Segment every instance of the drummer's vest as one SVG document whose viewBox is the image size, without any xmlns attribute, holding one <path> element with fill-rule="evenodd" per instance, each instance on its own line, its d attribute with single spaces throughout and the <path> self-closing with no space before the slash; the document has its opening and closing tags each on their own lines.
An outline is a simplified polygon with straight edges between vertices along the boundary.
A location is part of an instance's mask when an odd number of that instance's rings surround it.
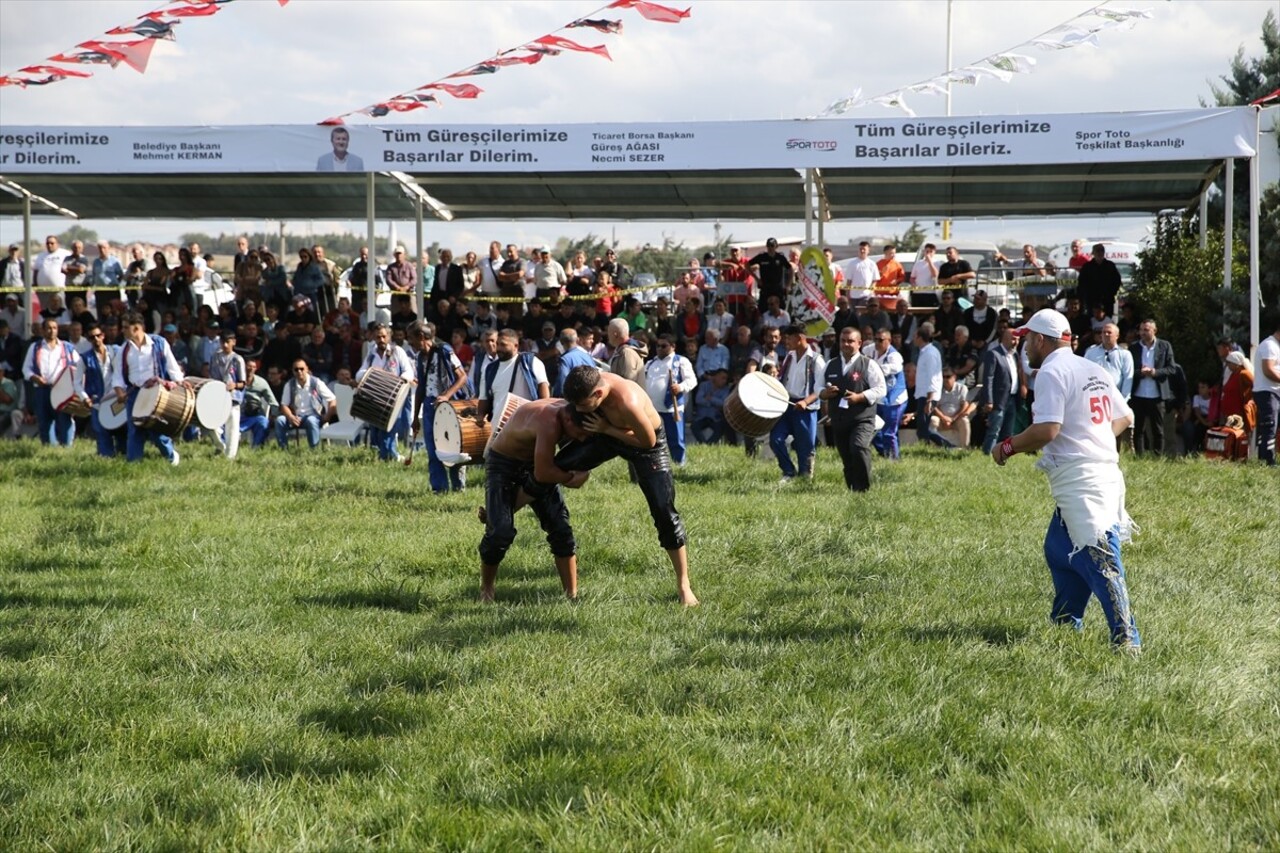
<svg viewBox="0 0 1280 853">
<path fill-rule="evenodd" d="M 811 353 L 806 357 L 806 392 L 804 396 L 812 396 L 816 388 L 816 360 Z M 793 353 L 788 352 L 780 371 L 779 379 L 786 386 L 789 372 L 795 364 L 796 360 Z M 817 409 L 818 404 L 816 400 L 810 404 L 810 409 Z M 793 398 L 794 402 L 802 398 Z M 788 386 L 788 395 L 791 392 Z"/>
<path fill-rule="evenodd" d="M 441 392 L 451 387 L 456 379 L 451 363 L 453 351 L 449 345 L 438 341 L 424 360 L 420 352 L 417 356 L 417 379 L 419 386 L 425 388 L 429 373 L 434 370 L 438 388 Z M 469 400 L 475 398 L 475 391 L 469 378 L 464 384 L 451 398 L 457 400 Z"/>
<path fill-rule="evenodd" d="M 838 356 L 828 363 L 826 374 L 826 383 L 838 386 L 842 392 L 864 393 L 870 386 L 867 376 L 870 360 L 867 356 L 859 354 L 855 358 L 848 372 L 842 373 L 842 359 Z M 832 408 L 833 417 L 841 418 L 846 417 L 852 420 L 868 420 L 874 418 L 875 405 L 864 401 L 860 403 L 851 403 L 847 408 L 840 410 Z M 844 412 L 844 415 L 835 415 L 836 411 Z"/>
<path fill-rule="evenodd" d="M 530 394 L 536 397 L 538 385 L 532 367 L 534 355 L 530 353 L 518 353 L 517 358 L 517 364 L 511 375 L 511 381 L 508 393 L 513 393 L 518 375 L 524 375 Z M 491 405 L 494 401 L 495 393 L 493 385 L 502 362 L 498 359 L 494 359 L 485 369 L 485 376 L 486 396 Z"/>
<path fill-rule="evenodd" d="M 95 350 L 89 349 L 83 357 L 85 369 L 84 388 L 86 394 L 95 399 L 100 398 L 105 392 L 106 383 L 111 380 L 108 375 L 108 364 L 101 363 Z"/>
<path fill-rule="evenodd" d="M 153 355 L 154 377 L 168 381 L 169 377 L 164 357 L 164 339 L 157 335 L 149 335 L 153 344 Z M 126 388 L 131 387 L 129 376 L 129 363 L 128 356 L 130 349 L 138 349 L 131 341 L 127 341 L 120 355 L 122 359 L 122 370 Z"/>
<path fill-rule="evenodd" d="M 66 341 L 60 341 L 62 361 L 68 370 L 73 370 L 75 350 L 73 345 Z M 41 374 L 40 363 L 39 365 L 41 355 L 44 351 L 43 340 L 38 340 L 32 347 L 31 352 L 32 368 L 34 373 Z"/>
<path fill-rule="evenodd" d="M 886 403 L 895 399 L 899 393 L 905 390 L 906 386 L 905 371 L 899 371 L 893 374 L 891 382 L 886 374 L 887 390 L 883 400 Z M 885 355 L 896 351 L 896 349 L 890 346 Z"/>
</svg>

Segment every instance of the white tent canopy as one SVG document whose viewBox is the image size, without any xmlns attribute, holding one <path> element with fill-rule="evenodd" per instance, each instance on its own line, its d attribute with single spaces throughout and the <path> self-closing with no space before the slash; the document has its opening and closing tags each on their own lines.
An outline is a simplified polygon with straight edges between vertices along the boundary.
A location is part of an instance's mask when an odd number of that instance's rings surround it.
<svg viewBox="0 0 1280 853">
<path fill-rule="evenodd" d="M 1251 164 L 1251 339 L 1258 342 L 1258 111 L 1241 107 L 1157 112 L 972 117 L 606 124 L 372 126 L 0 127 L 0 214 L 31 214 L 32 203 L 83 218 L 366 218 L 372 244 L 374 215 L 417 219 L 420 251 L 423 211 L 444 219 L 806 220 L 809 242 L 825 222 L 849 219 L 1144 213 L 1196 205 L 1221 170 L 1236 158 Z M 1230 287 L 1230 265 L 1224 260 L 1224 286 Z"/>
</svg>

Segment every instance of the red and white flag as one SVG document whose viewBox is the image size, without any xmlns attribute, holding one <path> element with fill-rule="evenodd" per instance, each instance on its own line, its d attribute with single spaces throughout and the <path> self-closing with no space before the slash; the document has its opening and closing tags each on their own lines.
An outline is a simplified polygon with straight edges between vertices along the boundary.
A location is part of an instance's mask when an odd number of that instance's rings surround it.
<svg viewBox="0 0 1280 853">
<path fill-rule="evenodd" d="M 419 88 L 432 91 L 432 89 L 443 91 L 455 98 L 464 99 L 476 99 L 484 90 L 472 84 L 461 84 L 434 83 Z"/>
<path fill-rule="evenodd" d="M 83 72 L 46 65 L 34 65 L 25 67 L 19 69 L 20 72 L 32 74 L 41 74 L 48 75 L 59 78 L 69 77 L 84 78 L 88 78 L 92 76 L 92 72 Z"/>
<path fill-rule="evenodd" d="M 644 0 L 615 0 L 608 8 L 626 8 L 633 9 L 646 19 L 666 23 L 677 23 L 690 16 L 690 9 L 680 10 Z"/>
<path fill-rule="evenodd" d="M 205 3 L 203 4 L 182 6 L 175 8 L 154 11 L 138 17 L 138 18 L 159 21 L 169 18 L 204 17 L 213 15 L 219 12 L 222 7 L 214 3 Z"/>
<path fill-rule="evenodd" d="M 140 73 L 145 73 L 153 49 L 156 43 L 154 39 L 145 38 L 126 42 L 85 42 L 78 46 L 88 50 L 113 56 L 122 61 Z"/>
<path fill-rule="evenodd" d="M 611 61 L 611 57 L 605 45 L 587 46 L 566 38 L 553 35 L 547 35 L 535 40 L 533 44 L 545 45 L 549 47 L 595 54 Z"/>
</svg>

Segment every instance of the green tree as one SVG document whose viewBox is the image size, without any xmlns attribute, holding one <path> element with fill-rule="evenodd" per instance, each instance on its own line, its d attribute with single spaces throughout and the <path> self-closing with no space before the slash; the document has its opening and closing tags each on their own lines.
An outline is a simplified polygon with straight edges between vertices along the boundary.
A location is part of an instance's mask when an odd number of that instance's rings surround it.
<svg viewBox="0 0 1280 853">
<path fill-rule="evenodd" d="M 1220 87 L 1210 80 L 1209 85 L 1217 106 L 1231 106 L 1248 104 L 1280 88 L 1280 30 L 1274 10 L 1269 10 L 1263 20 L 1261 38 L 1264 49 L 1262 57 L 1246 58 L 1244 45 L 1240 46 L 1230 64 L 1230 74 L 1219 77 L 1225 86 Z"/>
<path fill-rule="evenodd" d="M 897 246 L 899 251 L 908 252 L 918 251 L 928 236 L 927 232 L 921 225 L 919 221 L 915 221 L 900 235 L 894 235 L 892 239 L 893 245 Z"/>
<path fill-rule="evenodd" d="M 1263 52 L 1261 57 L 1247 58 L 1244 45 L 1240 46 L 1230 63 L 1229 73 L 1220 77 L 1222 86 L 1209 82 L 1214 102 L 1219 106 L 1246 105 L 1280 88 L 1280 24 L 1274 10 L 1269 10 L 1263 19 L 1261 37 Z M 1263 327 L 1280 315 L 1280 190 L 1273 184 L 1262 191 L 1259 231 L 1260 292 L 1265 306 Z M 1246 240 L 1249 224 L 1247 161 L 1233 161 L 1235 170 L 1233 209 L 1234 233 Z M 1211 202 L 1208 221 L 1211 226 L 1222 226 L 1225 214 L 1224 193 Z M 1249 282 L 1247 274 L 1232 276 L 1241 292 L 1247 292 Z M 1217 183 L 1220 192 L 1225 186 L 1225 180 L 1220 177 Z"/>
<path fill-rule="evenodd" d="M 1135 269 L 1132 296 L 1137 302 L 1139 319 L 1155 319 L 1160 336 L 1174 342 L 1176 356 L 1192 386 L 1199 378 L 1215 378 L 1220 368 L 1213 346 L 1224 332 L 1239 342 L 1247 338 L 1248 324 L 1247 299 L 1237 290 L 1223 293 L 1222 285 L 1223 230 L 1214 228 L 1208 231 L 1207 249 L 1199 249 L 1198 225 L 1194 216 L 1171 213 L 1156 217 L 1153 245 L 1139 252 L 1140 265 Z M 1233 263 L 1233 281 L 1248 277 L 1243 263 Z M 1236 258 L 1244 257 L 1244 245 L 1238 238 L 1234 242 Z"/>
<path fill-rule="evenodd" d="M 74 240 L 80 240 L 87 247 L 93 247 L 97 242 L 99 237 L 96 231 L 84 227 L 78 224 L 72 224 L 58 236 L 59 244 L 62 247 L 69 248 Z"/>
</svg>

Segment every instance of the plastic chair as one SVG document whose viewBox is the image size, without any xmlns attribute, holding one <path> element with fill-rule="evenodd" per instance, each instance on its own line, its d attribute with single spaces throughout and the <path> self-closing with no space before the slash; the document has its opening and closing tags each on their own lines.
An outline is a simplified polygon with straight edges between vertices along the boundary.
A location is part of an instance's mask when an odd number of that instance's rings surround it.
<svg viewBox="0 0 1280 853">
<path fill-rule="evenodd" d="M 336 405 L 338 417 L 338 421 L 325 424 L 321 428 L 321 441 L 344 441 L 349 445 L 354 444 L 366 426 L 352 416 L 351 411 L 354 393 L 353 389 L 348 386 L 338 384 L 334 384 L 331 388 L 336 398 Z"/>
</svg>

